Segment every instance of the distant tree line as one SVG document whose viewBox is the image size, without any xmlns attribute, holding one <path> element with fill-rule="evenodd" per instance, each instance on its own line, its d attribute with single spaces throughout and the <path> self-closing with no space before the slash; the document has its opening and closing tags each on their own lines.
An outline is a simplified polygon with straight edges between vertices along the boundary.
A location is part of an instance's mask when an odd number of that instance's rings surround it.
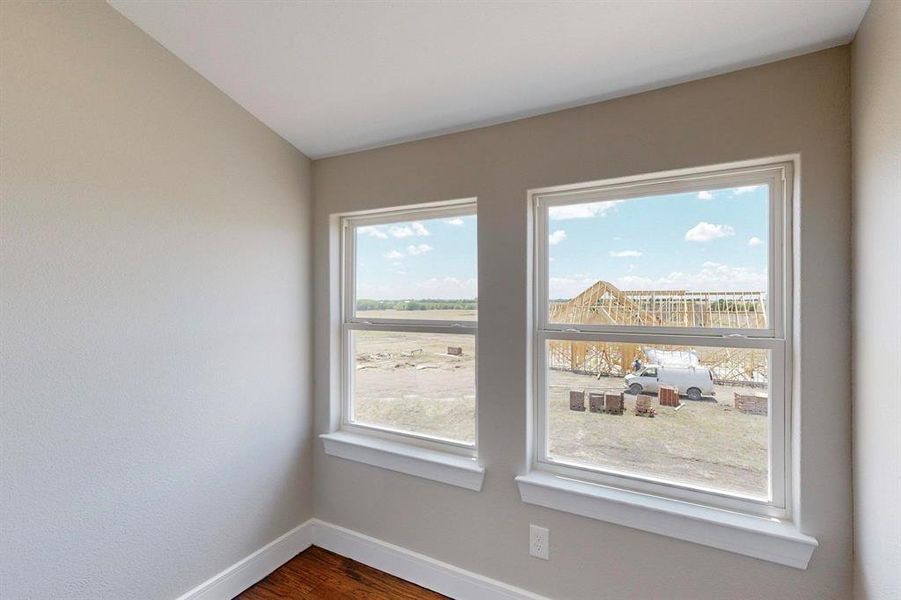
<svg viewBox="0 0 901 600">
<path fill-rule="evenodd" d="M 410 311 L 419 310 L 477 310 L 477 299 L 431 299 L 409 300 L 384 300 L 358 299 L 356 303 L 357 305 L 357 310 L 363 311 L 372 310 L 406 310 Z"/>
</svg>

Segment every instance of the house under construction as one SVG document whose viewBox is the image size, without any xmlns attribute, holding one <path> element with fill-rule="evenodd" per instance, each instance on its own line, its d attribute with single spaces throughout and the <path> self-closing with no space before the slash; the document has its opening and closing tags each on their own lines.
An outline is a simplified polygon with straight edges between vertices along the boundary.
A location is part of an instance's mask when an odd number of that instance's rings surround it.
<svg viewBox="0 0 901 600">
<path fill-rule="evenodd" d="M 606 281 L 598 281 L 573 299 L 550 303 L 550 320 L 555 323 L 572 324 L 595 324 L 691 327 L 765 328 L 767 316 L 765 292 L 756 291 L 686 291 L 682 290 L 636 291 L 622 291 Z M 549 342 L 549 360 L 551 368 L 601 376 L 622 376 L 629 372 L 636 357 L 647 364 L 643 346 L 636 344 L 597 342 L 559 341 Z M 696 347 L 700 365 L 710 368 L 716 381 L 722 383 L 761 385 L 767 382 L 766 351 L 752 349 Z M 661 350 L 685 349 L 672 346 L 654 346 Z"/>
</svg>

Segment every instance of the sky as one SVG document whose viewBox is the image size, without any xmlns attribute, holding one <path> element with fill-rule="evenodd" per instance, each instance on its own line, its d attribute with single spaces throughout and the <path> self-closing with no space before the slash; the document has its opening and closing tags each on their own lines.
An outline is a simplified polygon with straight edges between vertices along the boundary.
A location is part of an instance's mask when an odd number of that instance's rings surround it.
<svg viewBox="0 0 901 600">
<path fill-rule="evenodd" d="M 403 222 L 357 229 L 357 299 L 473 299 L 477 297 L 477 262 L 476 215 Z"/>
<path fill-rule="evenodd" d="M 549 294 L 552 299 L 571 298 L 599 280 L 605 280 L 623 290 L 767 291 L 768 187 L 760 185 L 612 201 L 549 208 Z"/>
<path fill-rule="evenodd" d="M 548 209 L 549 293 L 551 299 L 571 298 L 599 280 L 605 280 L 624 290 L 667 289 L 706 291 L 766 291 L 767 270 L 768 188 L 761 185 L 564 206 Z M 471 299 L 477 297 L 476 216 L 468 216 L 403 222 L 357 229 L 357 297 L 363 299 Z"/>
</svg>

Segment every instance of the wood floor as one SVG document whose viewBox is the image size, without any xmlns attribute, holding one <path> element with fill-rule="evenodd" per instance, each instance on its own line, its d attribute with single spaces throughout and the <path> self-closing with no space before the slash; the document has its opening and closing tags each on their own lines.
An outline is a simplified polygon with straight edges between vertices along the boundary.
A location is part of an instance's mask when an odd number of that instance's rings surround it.
<svg viewBox="0 0 901 600">
<path fill-rule="evenodd" d="M 348 599 L 383 600 L 438 600 L 446 597 L 378 570 L 314 546 L 301 553 L 264 579 L 238 596 L 235 600 L 343 600 Z"/>
</svg>

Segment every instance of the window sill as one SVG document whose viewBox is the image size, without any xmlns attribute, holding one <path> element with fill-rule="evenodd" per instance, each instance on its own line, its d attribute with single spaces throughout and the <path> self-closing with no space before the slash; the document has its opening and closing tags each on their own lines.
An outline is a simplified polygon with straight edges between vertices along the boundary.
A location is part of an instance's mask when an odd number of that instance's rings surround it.
<svg viewBox="0 0 901 600">
<path fill-rule="evenodd" d="M 481 491 L 484 478 L 484 470 L 474 458 L 422 448 L 410 445 L 347 432 L 336 432 L 320 435 L 326 454 L 353 461 L 476 491 Z"/>
<path fill-rule="evenodd" d="M 688 503 L 565 478 L 548 473 L 534 471 L 516 478 L 522 500 L 529 503 L 700 544 L 800 569 L 806 569 L 812 555 L 818 544 L 816 539 L 801 533 L 793 523 L 770 518 L 756 517 Z"/>
</svg>

